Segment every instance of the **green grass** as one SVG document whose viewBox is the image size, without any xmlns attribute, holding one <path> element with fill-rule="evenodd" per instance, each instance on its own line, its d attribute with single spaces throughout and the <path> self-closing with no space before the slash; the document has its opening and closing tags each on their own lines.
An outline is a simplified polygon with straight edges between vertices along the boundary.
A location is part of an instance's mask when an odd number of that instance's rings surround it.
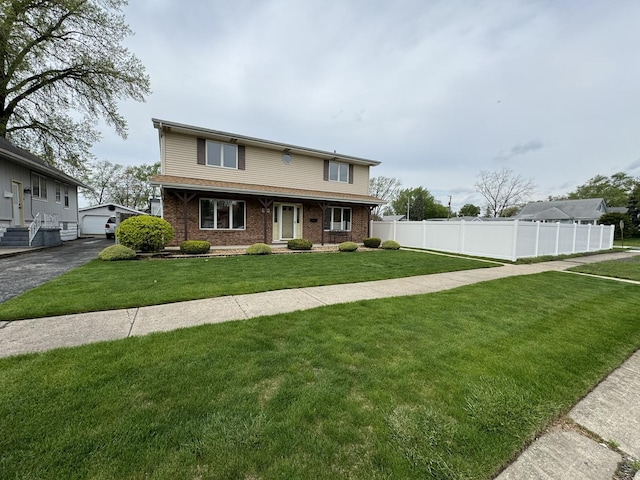
<svg viewBox="0 0 640 480">
<path fill-rule="evenodd" d="M 81 479 L 151 479 L 184 478 L 213 479 L 489 479 L 544 427 L 566 412 L 601 379 L 640 346 L 638 286 L 553 272 L 477 284 L 434 294 L 359 302 L 237 322 L 201 327 L 0 360 L 0 478 Z"/>
<path fill-rule="evenodd" d="M 595 263 L 573 267 L 569 269 L 571 271 L 618 278 L 640 281 L 640 255 L 628 258 Z"/>
<path fill-rule="evenodd" d="M 0 321 L 143 306 L 230 295 L 246 294 L 272 290 L 378 280 L 494 266 L 481 261 L 416 252 L 379 250 L 364 252 L 321 254 L 298 254 L 259 256 L 245 256 L 110 262 L 95 260 L 20 296 L 0 304 Z"/>
<path fill-rule="evenodd" d="M 614 246 L 619 247 L 623 246 L 626 247 L 634 246 L 635 247 L 640 247 L 640 237 L 632 237 L 630 238 L 625 238 L 624 241 L 619 240 L 614 240 Z"/>
</svg>

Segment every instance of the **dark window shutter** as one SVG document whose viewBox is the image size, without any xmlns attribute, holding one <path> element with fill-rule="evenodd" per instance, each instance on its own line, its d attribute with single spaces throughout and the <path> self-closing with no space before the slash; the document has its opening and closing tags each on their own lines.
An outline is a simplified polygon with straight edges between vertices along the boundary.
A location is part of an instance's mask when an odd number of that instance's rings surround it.
<svg viewBox="0 0 640 480">
<path fill-rule="evenodd" d="M 330 161 L 326 160 L 324 162 L 324 181 L 328 181 L 329 179 L 329 162 Z"/>
<path fill-rule="evenodd" d="M 353 173 L 354 169 L 352 164 L 349 164 L 349 171 L 348 175 L 349 177 L 349 183 L 352 184 L 353 184 Z"/>
<path fill-rule="evenodd" d="M 238 148 L 238 169 L 241 170 L 245 170 L 245 146 L 241 145 L 238 145 L 237 150 Z"/>
<path fill-rule="evenodd" d="M 205 157 L 206 153 L 206 146 L 205 139 L 201 138 L 197 138 L 197 164 L 201 165 L 205 165 L 206 163 Z"/>
</svg>

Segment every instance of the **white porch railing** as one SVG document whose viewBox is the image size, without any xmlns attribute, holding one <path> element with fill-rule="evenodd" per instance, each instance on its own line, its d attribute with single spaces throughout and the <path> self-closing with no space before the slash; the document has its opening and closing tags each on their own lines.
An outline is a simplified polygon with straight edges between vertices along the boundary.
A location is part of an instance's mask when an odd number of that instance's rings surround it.
<svg viewBox="0 0 640 480">
<path fill-rule="evenodd" d="M 42 214 L 38 212 L 29 226 L 29 246 L 32 246 L 32 242 L 40 228 L 44 226 L 46 228 L 55 228 L 59 226 L 58 216 L 54 214 L 48 214 L 46 213 Z"/>
</svg>

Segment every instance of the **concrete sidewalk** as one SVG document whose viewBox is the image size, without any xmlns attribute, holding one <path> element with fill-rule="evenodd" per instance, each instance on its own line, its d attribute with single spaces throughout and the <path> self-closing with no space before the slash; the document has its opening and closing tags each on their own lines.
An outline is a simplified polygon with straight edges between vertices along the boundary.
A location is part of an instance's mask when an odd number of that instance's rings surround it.
<svg viewBox="0 0 640 480">
<path fill-rule="evenodd" d="M 604 254 L 528 265 L 505 265 L 499 267 L 352 284 L 302 288 L 199 300 L 155 306 L 6 322 L 0 322 L 0 357 L 78 345 L 188 327 L 250 318 L 361 300 L 437 292 L 470 284 L 513 276 L 533 274 L 548 271 L 562 271 L 576 265 L 632 257 L 640 252 Z M 511 465 L 498 476 L 498 480 L 528 479 L 553 480 L 568 479 L 611 480 L 623 461 L 632 468 L 634 463 L 628 458 L 640 459 L 640 352 L 636 352 L 622 367 L 613 373 L 571 411 L 570 417 L 576 424 L 594 434 L 589 437 L 578 429 L 557 428 L 539 438 Z M 632 476 L 617 476 L 616 479 L 631 480 Z M 593 440 L 599 437 L 610 445 Z M 633 480 L 640 480 L 639 472 Z"/>
</svg>

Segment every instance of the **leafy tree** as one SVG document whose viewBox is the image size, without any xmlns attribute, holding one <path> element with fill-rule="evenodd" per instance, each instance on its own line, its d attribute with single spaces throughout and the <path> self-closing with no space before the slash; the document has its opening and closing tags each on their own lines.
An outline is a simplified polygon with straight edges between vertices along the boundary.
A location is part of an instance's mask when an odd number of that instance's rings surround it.
<svg viewBox="0 0 640 480">
<path fill-rule="evenodd" d="M 519 205 L 514 205 L 504 209 L 501 214 L 500 217 L 511 217 L 515 216 L 519 213 L 523 206 Z"/>
<path fill-rule="evenodd" d="M 150 93 L 149 79 L 141 62 L 120 43 L 132 33 L 121 12 L 127 0 L 3 0 L 0 15 L 0 55 L 2 59 L 0 75 L 0 136 L 6 137 L 18 145 L 32 151 L 51 163 L 67 170 L 80 170 L 91 155 L 89 149 L 99 138 L 97 123 L 101 118 L 122 137 L 126 139 L 126 121 L 118 112 L 117 103 L 129 99 L 141 101 Z"/>
<path fill-rule="evenodd" d="M 458 216 L 467 216 L 474 217 L 479 216 L 481 212 L 481 208 L 472 204 L 465 204 L 460 210 L 458 213 Z"/>
<path fill-rule="evenodd" d="M 369 184 L 369 193 L 370 195 L 390 203 L 394 200 L 401 185 L 401 182 L 396 178 L 380 176 L 381 177 L 371 177 Z M 383 206 L 378 206 L 372 210 L 372 215 L 375 220 L 380 220 L 383 209 Z"/>
<path fill-rule="evenodd" d="M 160 172 L 160 162 L 150 165 L 144 165 L 126 167 L 106 161 L 97 161 L 91 165 L 91 169 L 83 176 L 83 182 L 91 189 L 82 189 L 82 195 L 94 204 L 101 204 L 111 202 L 143 211 L 149 207 L 149 200 L 156 195 L 155 188 L 150 185 L 151 176 Z"/>
<path fill-rule="evenodd" d="M 393 214 L 400 215 L 409 215 L 408 220 L 420 221 L 430 218 L 447 218 L 449 211 L 447 207 L 436 201 L 431 193 L 423 187 L 399 190 L 397 195 L 391 204 Z"/>
<path fill-rule="evenodd" d="M 640 183 L 640 179 L 635 179 L 623 172 L 619 172 L 608 177 L 601 175 L 596 175 L 583 185 L 579 186 L 572 192 L 568 194 L 569 199 L 603 198 L 606 202 L 608 206 L 615 206 L 620 207 L 627 206 L 629 195 L 633 191 L 634 187 Z"/>
<path fill-rule="evenodd" d="M 629 218 L 634 227 L 636 234 L 640 233 L 640 182 L 637 182 L 634 188 L 630 193 L 627 205 Z"/>
<path fill-rule="evenodd" d="M 92 165 L 90 169 L 86 170 L 82 176 L 82 182 L 90 188 L 82 188 L 80 193 L 93 205 L 98 205 L 110 202 L 112 201 L 112 190 L 114 186 L 114 181 L 120 174 L 123 169 L 122 165 L 114 164 L 106 160 L 97 161 Z"/>
<path fill-rule="evenodd" d="M 486 202 L 485 208 L 488 217 L 497 217 L 502 216 L 505 210 L 511 207 L 517 206 L 526 202 L 536 187 L 531 180 L 527 180 L 509 169 L 505 168 L 494 172 L 484 171 L 480 172 L 478 181 L 475 186 L 477 191 L 485 198 Z"/>
<path fill-rule="evenodd" d="M 621 239 L 620 221 L 624 221 L 624 227 L 623 232 L 625 238 L 633 236 L 634 232 L 634 228 L 627 214 L 616 212 L 611 212 L 606 214 L 602 215 L 598 221 L 598 224 L 610 225 L 614 225 L 615 228 L 614 233 L 614 239 Z"/>
</svg>

